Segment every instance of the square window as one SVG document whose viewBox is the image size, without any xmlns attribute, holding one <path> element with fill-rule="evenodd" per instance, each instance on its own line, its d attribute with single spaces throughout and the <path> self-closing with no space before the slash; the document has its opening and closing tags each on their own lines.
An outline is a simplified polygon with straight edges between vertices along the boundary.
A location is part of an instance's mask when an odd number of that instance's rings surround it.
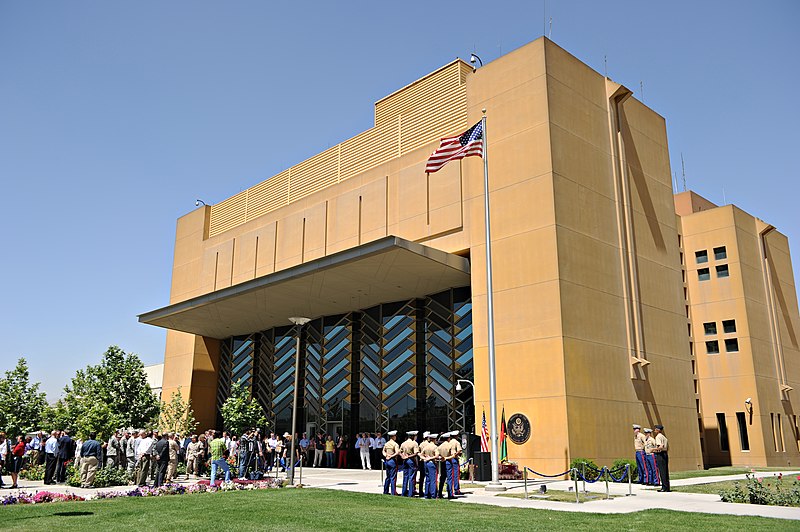
<svg viewBox="0 0 800 532">
<path fill-rule="evenodd" d="M 724 265 L 720 265 L 716 266 L 716 270 L 717 276 L 718 278 L 729 277 L 729 272 L 728 265 L 726 264 Z"/>
<path fill-rule="evenodd" d="M 701 250 L 703 251 L 698 251 L 695 253 L 696 257 L 696 261 L 698 264 L 701 263 L 707 263 L 708 261 L 708 254 L 707 250 Z"/>
<path fill-rule="evenodd" d="M 717 247 L 713 249 L 715 260 L 719 260 L 726 259 L 727 257 L 726 251 L 726 247 L 724 246 L 720 246 L 722 247 Z"/>
<path fill-rule="evenodd" d="M 738 339 L 734 338 L 732 339 L 726 339 L 725 342 L 726 352 L 739 352 Z"/>
<path fill-rule="evenodd" d="M 719 354 L 719 345 L 718 341 L 714 340 L 715 341 L 707 341 L 706 344 L 706 349 L 708 354 Z"/>
<path fill-rule="evenodd" d="M 713 335 L 717 334 L 717 329 L 716 322 L 708 322 L 703 324 L 704 328 L 704 331 L 706 335 Z"/>
<path fill-rule="evenodd" d="M 736 331 L 736 324 L 735 320 L 724 320 L 722 321 L 723 329 L 724 333 L 735 333 Z"/>
<path fill-rule="evenodd" d="M 701 281 L 705 281 L 710 280 L 710 273 L 709 268 L 703 268 L 697 270 L 698 275 L 698 279 Z"/>
</svg>

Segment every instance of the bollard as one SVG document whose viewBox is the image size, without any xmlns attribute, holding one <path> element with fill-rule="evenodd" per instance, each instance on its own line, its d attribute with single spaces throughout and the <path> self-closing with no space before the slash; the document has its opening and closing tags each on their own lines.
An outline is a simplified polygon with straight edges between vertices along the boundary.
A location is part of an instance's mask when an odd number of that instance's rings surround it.
<svg viewBox="0 0 800 532">
<path fill-rule="evenodd" d="M 573 471 L 573 476 L 574 482 L 575 488 L 574 486 L 576 497 L 576 503 L 579 503 L 578 481 L 577 468 L 573 468 L 572 473 Z"/>
<path fill-rule="evenodd" d="M 606 468 L 604 466 L 601 470 L 601 474 L 604 476 L 606 489 L 606 500 L 610 500 L 609 491 L 609 483 L 608 485 L 609 478 L 608 480 L 609 475 Z"/>
<path fill-rule="evenodd" d="M 629 491 L 628 496 L 632 496 L 632 482 L 630 470 L 630 464 L 626 464 L 626 472 L 628 476 Z"/>
<path fill-rule="evenodd" d="M 524 498 L 526 501 L 529 497 L 528 496 L 528 485 L 527 487 L 528 472 L 526 467 L 525 466 L 523 470 L 524 488 Z"/>
<path fill-rule="evenodd" d="M 379 487 L 383 487 L 385 483 L 384 476 L 385 461 L 382 458 L 381 460 L 381 483 Z"/>
</svg>

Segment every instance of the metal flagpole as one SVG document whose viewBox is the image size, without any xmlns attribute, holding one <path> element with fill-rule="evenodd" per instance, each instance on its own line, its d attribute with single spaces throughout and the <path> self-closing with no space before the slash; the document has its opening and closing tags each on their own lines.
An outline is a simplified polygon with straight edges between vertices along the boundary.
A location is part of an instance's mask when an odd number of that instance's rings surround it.
<svg viewBox="0 0 800 532">
<path fill-rule="evenodd" d="M 488 173 L 488 161 L 486 121 L 486 111 L 484 107 L 481 123 L 483 142 L 484 184 L 485 227 L 486 249 L 486 286 L 487 290 L 488 336 L 490 423 L 492 428 L 491 443 L 491 455 L 492 481 L 484 488 L 488 491 L 505 491 L 506 487 L 499 482 L 499 458 L 496 401 L 496 379 L 494 333 L 493 298 L 491 248 L 490 213 Z"/>
</svg>

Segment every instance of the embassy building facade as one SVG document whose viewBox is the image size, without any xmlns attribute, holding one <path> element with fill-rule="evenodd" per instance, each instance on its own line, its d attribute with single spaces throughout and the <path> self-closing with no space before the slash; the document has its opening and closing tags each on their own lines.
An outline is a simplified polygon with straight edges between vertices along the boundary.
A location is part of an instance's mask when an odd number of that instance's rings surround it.
<svg viewBox="0 0 800 532">
<path fill-rule="evenodd" d="M 704 214 L 685 206 L 676 213 L 664 119 L 636 99 L 628 89 L 599 74 L 544 37 L 475 70 L 459 59 L 376 102 L 374 127 L 221 202 L 194 210 L 177 221 L 170 305 L 141 315 L 140 322 L 168 328 L 162 396 L 180 389 L 191 398 L 201 426 L 219 426 L 219 409 L 236 383 L 246 387 L 267 413 L 271 430 L 290 431 L 294 385 L 298 378 L 298 430 L 350 434 L 391 430 L 474 431 L 489 398 L 483 164 L 476 156 L 452 162 L 434 174 L 425 174 L 425 164 L 441 137 L 461 133 L 478 121 L 486 108 L 492 234 L 494 311 L 498 410 L 528 420 L 527 440 L 508 444 L 509 459 L 546 473 L 564 471 L 573 457 L 588 457 L 603 465 L 633 454 L 630 424 L 665 425 L 673 470 L 695 469 L 716 462 L 775 464 L 800 459 L 792 388 L 800 385 L 796 332 L 800 324 L 787 244 L 775 231 L 767 245 L 779 261 L 770 282 L 780 286 L 780 298 L 761 288 L 761 306 L 745 309 L 758 290 L 759 254 L 750 257 L 750 278 L 736 318 L 739 351 L 708 362 L 698 350 L 698 323 L 729 322 L 724 288 L 695 287 L 696 264 L 687 262 L 690 241 L 711 250 L 723 244 L 703 240 Z M 736 428 L 746 383 L 752 383 L 748 454 L 721 451 L 710 439 L 719 418 Z M 706 211 L 734 209 L 728 225 L 729 270 L 732 280 L 738 269 L 733 249 L 754 250 L 733 227 L 747 218 L 733 207 L 704 205 Z M 748 323 L 759 313 L 758 357 L 781 362 L 779 373 L 759 364 L 732 365 L 731 358 L 752 360 Z M 312 320 L 300 330 L 300 363 L 295 374 L 297 330 L 288 319 L 298 315 Z M 773 428 L 785 427 L 783 451 L 769 444 L 769 417 Z M 709 340 L 733 345 L 734 334 Z M 710 316 L 710 297 L 724 301 Z M 704 387 L 709 386 L 709 402 L 701 404 Z"/>
</svg>

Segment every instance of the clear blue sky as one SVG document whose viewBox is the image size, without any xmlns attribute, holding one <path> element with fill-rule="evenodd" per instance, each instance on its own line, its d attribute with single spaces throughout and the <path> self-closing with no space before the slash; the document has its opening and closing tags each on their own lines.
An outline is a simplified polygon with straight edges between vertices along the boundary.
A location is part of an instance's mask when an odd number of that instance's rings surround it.
<svg viewBox="0 0 800 532">
<path fill-rule="evenodd" d="M 168 304 L 175 221 L 194 207 L 195 197 L 215 203 L 372 126 L 373 102 L 459 56 L 467 59 L 473 49 L 487 62 L 542 35 L 543 0 L 491 2 L 357 2 L 169 1 L 0 1 L 0 165 L 2 245 L 0 309 L 0 371 L 10 368 L 23 355 L 53 400 L 76 368 L 95 362 L 108 345 L 117 344 L 152 364 L 163 360 L 165 331 L 136 323 L 136 314 Z M 729 201 L 772 223 L 790 237 L 797 273 L 800 262 L 799 176 L 800 1 L 743 2 L 548 1 L 546 17 L 553 18 L 552 39 L 601 73 L 607 55 L 609 77 L 637 90 L 644 83 L 644 102 L 667 118 L 673 169 L 680 175 L 680 153 L 684 154 L 688 186 L 715 202 Z"/>
</svg>

